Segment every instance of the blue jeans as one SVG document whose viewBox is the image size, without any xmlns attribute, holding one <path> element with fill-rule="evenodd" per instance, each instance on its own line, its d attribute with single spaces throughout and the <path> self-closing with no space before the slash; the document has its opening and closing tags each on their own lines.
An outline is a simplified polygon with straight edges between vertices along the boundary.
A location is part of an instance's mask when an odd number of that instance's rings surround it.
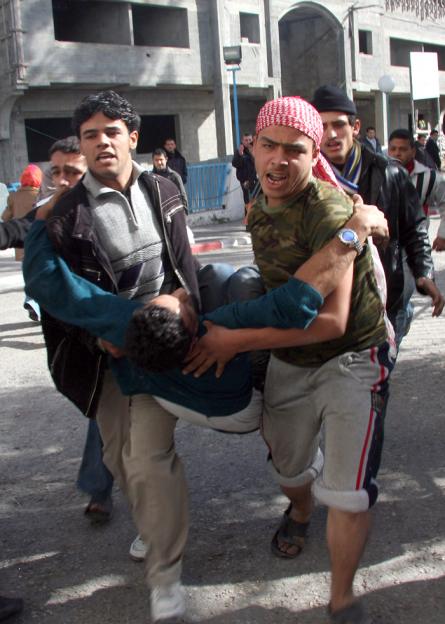
<svg viewBox="0 0 445 624">
<path fill-rule="evenodd" d="M 87 435 L 81 464 L 78 475 L 77 486 L 84 492 L 88 494 L 97 502 L 102 502 L 111 496 L 113 484 L 113 477 L 103 462 L 102 448 L 103 444 L 97 424 L 95 420 L 89 419 Z"/>
<path fill-rule="evenodd" d="M 197 276 L 201 301 L 201 308 L 204 313 L 210 312 L 227 302 L 227 286 L 229 282 L 229 278 L 234 274 L 235 269 L 232 265 L 224 263 L 214 263 L 203 266 L 198 272 Z"/>
<path fill-rule="evenodd" d="M 215 263 L 206 265 L 199 270 L 197 274 L 203 313 L 207 313 L 212 311 L 218 307 L 236 301 L 245 301 L 259 297 L 266 292 L 261 276 L 257 267 L 253 266 L 244 266 L 237 270 L 232 265 L 224 263 Z"/>
<path fill-rule="evenodd" d="M 244 266 L 236 271 L 228 283 L 226 294 L 226 302 L 229 303 L 237 301 L 245 301 L 257 298 L 265 294 L 266 292 L 259 270 L 256 266 Z"/>
<path fill-rule="evenodd" d="M 209 265 L 200 270 L 204 271 L 209 270 L 213 273 L 216 266 L 216 274 L 211 281 L 213 285 L 218 284 L 217 289 L 212 291 L 215 297 L 215 303 L 211 309 L 214 309 L 222 304 L 231 303 L 235 301 L 246 301 L 260 297 L 266 292 L 259 270 L 254 266 L 246 266 L 230 273 L 221 268 L 228 265 Z M 249 356 L 252 367 L 252 377 L 253 387 L 257 390 L 263 391 L 266 377 L 266 372 L 269 361 L 270 351 L 263 349 L 255 351 L 252 351 Z M 203 300 L 203 311 L 208 312 L 212 311 L 205 308 Z M 216 300 L 219 291 L 220 297 L 219 304 Z M 225 281 L 222 279 L 227 275 Z"/>
<path fill-rule="evenodd" d="M 399 350 L 402 339 L 408 334 L 411 324 L 413 318 L 414 310 L 413 305 L 409 301 L 405 306 L 398 310 L 393 320 L 393 324 L 395 335 L 395 339 L 397 350 Z"/>
<path fill-rule="evenodd" d="M 408 334 L 414 314 L 414 307 L 410 301 L 416 287 L 412 273 L 407 264 L 406 259 L 404 259 L 403 264 L 404 282 L 403 299 L 400 307 L 395 314 L 390 315 L 390 319 L 394 327 L 397 350 L 399 350 L 402 339 Z"/>
</svg>

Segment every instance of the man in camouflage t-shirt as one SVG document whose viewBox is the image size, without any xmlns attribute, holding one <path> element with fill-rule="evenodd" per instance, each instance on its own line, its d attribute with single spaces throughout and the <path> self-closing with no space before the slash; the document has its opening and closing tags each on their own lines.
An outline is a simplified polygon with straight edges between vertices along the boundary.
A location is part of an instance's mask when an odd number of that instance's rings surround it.
<svg viewBox="0 0 445 624">
<path fill-rule="evenodd" d="M 329 508 L 327 534 L 332 576 L 329 610 L 332 622 L 363 623 L 368 621 L 361 606 L 354 598 L 352 584 L 369 532 L 369 510 L 376 500 L 378 491 L 375 479 L 380 459 L 383 436 L 383 414 L 393 360 L 384 319 L 384 310 L 375 278 L 369 244 L 362 249 L 355 232 L 343 227 L 353 211 L 351 202 L 338 187 L 332 172 L 319 150 L 323 129 L 320 117 L 312 106 L 300 98 L 286 97 L 265 104 L 258 116 L 254 151 L 256 167 L 263 193 L 249 214 L 248 227 L 251 233 L 256 261 L 267 289 L 281 285 L 309 258 L 337 235 L 340 244 L 356 248 L 357 256 L 354 265 L 328 300 L 331 312 L 320 335 L 322 342 L 313 345 L 303 336 L 290 344 L 274 343 L 255 329 L 223 330 L 211 327 L 205 339 L 208 345 L 219 342 L 223 353 L 274 347 L 267 374 L 264 396 L 263 435 L 270 451 L 273 470 L 290 504 L 272 541 L 272 551 L 280 557 L 293 558 L 302 551 L 312 509 L 312 494 Z M 324 457 L 319 448 L 319 435 L 324 426 Z"/>
</svg>

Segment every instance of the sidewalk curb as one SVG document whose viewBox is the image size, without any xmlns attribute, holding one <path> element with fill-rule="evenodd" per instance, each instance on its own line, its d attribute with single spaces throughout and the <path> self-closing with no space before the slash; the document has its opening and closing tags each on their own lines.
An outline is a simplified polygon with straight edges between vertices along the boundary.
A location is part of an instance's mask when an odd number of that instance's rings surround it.
<svg viewBox="0 0 445 624">
<path fill-rule="evenodd" d="M 191 245 L 192 254 L 197 254 L 212 251 L 218 250 L 223 248 L 223 244 L 222 241 L 209 241 L 205 242 L 197 243 Z"/>
<path fill-rule="evenodd" d="M 199 241 L 191 245 L 191 249 L 193 254 L 205 253 L 229 248 L 251 246 L 251 240 L 249 236 L 240 236 L 242 237 L 231 238 L 227 238 L 216 240 L 207 240 Z"/>
</svg>

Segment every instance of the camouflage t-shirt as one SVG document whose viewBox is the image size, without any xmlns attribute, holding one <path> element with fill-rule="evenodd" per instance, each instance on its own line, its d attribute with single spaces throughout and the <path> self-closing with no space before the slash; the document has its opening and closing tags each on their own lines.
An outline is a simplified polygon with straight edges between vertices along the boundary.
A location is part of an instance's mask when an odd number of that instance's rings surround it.
<svg viewBox="0 0 445 624">
<path fill-rule="evenodd" d="M 332 239 L 352 214 L 352 201 L 330 184 L 313 178 L 304 191 L 282 206 L 270 208 L 262 197 L 256 202 L 249 215 L 248 227 L 251 233 L 255 258 L 267 289 L 280 286 L 310 257 Z M 278 358 L 292 364 L 308 367 L 318 366 L 330 359 L 347 351 L 359 351 L 382 343 L 386 338 L 383 306 L 380 298 L 374 273 L 370 248 L 365 245 L 365 250 L 355 261 L 350 313 L 345 335 L 337 339 L 312 345 L 277 349 L 273 352 Z"/>
</svg>

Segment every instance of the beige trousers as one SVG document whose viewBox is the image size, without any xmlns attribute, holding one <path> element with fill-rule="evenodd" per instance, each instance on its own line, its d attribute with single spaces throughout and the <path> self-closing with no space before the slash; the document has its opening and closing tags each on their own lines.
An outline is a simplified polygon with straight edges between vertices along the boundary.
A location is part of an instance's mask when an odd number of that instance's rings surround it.
<svg viewBox="0 0 445 624">
<path fill-rule="evenodd" d="M 130 398 L 122 395 L 110 372 L 107 370 L 97 412 L 97 421 L 103 441 L 104 462 L 129 500 L 134 520 L 139 533 L 147 546 L 146 567 L 146 579 L 149 587 L 169 584 L 179 580 L 181 573 L 181 562 L 188 534 L 188 495 L 183 466 L 175 451 L 174 434 L 177 419 L 164 409 L 150 395 L 137 395 Z"/>
</svg>

